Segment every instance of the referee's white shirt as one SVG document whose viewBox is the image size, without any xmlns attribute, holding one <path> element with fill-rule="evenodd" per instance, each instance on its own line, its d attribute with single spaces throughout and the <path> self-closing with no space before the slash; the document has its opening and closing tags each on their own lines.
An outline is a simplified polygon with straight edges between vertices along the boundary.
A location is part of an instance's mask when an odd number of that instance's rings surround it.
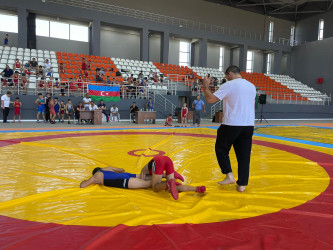
<svg viewBox="0 0 333 250">
<path fill-rule="evenodd" d="M 255 105 L 256 89 L 254 85 L 248 81 L 242 78 L 238 78 L 227 82 L 220 87 L 214 94 L 218 98 L 223 101 L 223 119 L 222 124 L 233 126 L 254 126 L 255 114 Z"/>
</svg>

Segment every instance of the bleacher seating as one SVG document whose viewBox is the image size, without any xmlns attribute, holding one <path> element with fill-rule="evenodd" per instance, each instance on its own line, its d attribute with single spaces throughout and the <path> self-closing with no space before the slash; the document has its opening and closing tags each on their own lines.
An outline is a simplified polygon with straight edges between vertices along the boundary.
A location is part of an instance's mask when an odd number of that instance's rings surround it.
<svg viewBox="0 0 333 250">
<path fill-rule="evenodd" d="M 298 93 L 304 97 L 308 98 L 309 101 L 324 101 L 322 100 L 329 97 L 326 94 L 322 94 L 321 92 L 314 89 L 289 76 L 284 75 L 268 74 L 266 75 L 271 78 L 297 93 Z"/>
<path fill-rule="evenodd" d="M 197 75 L 197 73 L 196 73 L 191 69 L 186 66 L 175 65 L 171 64 L 158 63 L 154 62 L 153 64 L 155 65 L 157 69 L 159 69 L 161 73 L 163 73 L 165 77 L 172 81 L 185 82 L 187 82 L 188 77 L 192 75 L 193 73 L 196 77 Z"/>
<path fill-rule="evenodd" d="M 225 76 L 224 72 L 223 72 L 218 69 L 212 68 L 196 67 L 192 66 L 194 67 L 189 67 L 195 72 L 196 72 L 199 78 L 202 78 L 210 74 L 211 77 L 213 77 L 217 78 L 220 83 Z"/>
<path fill-rule="evenodd" d="M 160 72 L 152 62 L 143 61 L 126 59 L 116 58 L 112 58 L 117 68 L 121 70 L 123 72 L 122 74 L 124 78 L 129 77 L 132 73 L 134 78 L 138 78 L 139 73 L 142 71 L 144 76 L 148 76 L 149 75 L 151 70 L 154 72 L 159 74 Z"/>
<path fill-rule="evenodd" d="M 88 69 L 88 79 L 85 79 L 85 81 L 95 81 L 96 77 L 95 78 L 97 68 L 103 68 L 105 71 L 105 76 L 102 77 L 105 82 L 107 76 L 110 76 L 110 81 L 119 82 L 123 82 L 125 78 L 121 77 L 117 77 L 115 73 L 119 71 L 114 63 L 110 57 L 99 56 L 79 54 L 76 53 L 56 52 L 56 56 L 59 66 L 62 62 L 64 67 L 65 73 L 60 73 L 60 77 L 61 81 L 66 81 L 70 78 L 74 79 L 78 79 L 79 75 L 84 75 L 84 72 L 82 70 L 82 58 L 85 58 L 85 61 L 90 63 L 90 69 Z"/>
<path fill-rule="evenodd" d="M 305 97 L 302 97 L 301 94 L 294 92 L 293 90 L 282 84 L 267 76 L 262 73 L 253 73 L 241 72 L 242 78 L 246 79 L 255 85 L 257 89 L 264 92 L 268 95 L 273 99 L 280 100 L 304 101 L 305 101 L 309 100 Z"/>
</svg>

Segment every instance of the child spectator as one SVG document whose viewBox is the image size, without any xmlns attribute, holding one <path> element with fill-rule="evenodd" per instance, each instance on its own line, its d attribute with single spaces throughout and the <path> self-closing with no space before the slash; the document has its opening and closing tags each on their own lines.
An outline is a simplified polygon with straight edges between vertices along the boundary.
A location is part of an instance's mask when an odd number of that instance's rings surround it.
<svg viewBox="0 0 333 250">
<path fill-rule="evenodd" d="M 16 70 L 13 76 L 14 86 L 14 87 L 18 88 L 19 86 L 19 78 L 20 78 L 18 70 L 17 72 Z"/>
<path fill-rule="evenodd" d="M 69 82 L 68 86 L 69 84 L 70 95 L 72 95 L 75 93 L 73 92 L 77 90 L 77 85 L 74 83 L 73 78 L 69 78 Z"/>
<path fill-rule="evenodd" d="M 65 89 L 68 89 L 68 85 L 67 82 L 62 81 L 60 84 L 60 88 L 61 94 L 59 95 L 63 96 L 66 96 Z"/>
<path fill-rule="evenodd" d="M 82 58 L 82 63 L 81 67 L 82 71 L 85 71 L 86 69 L 86 65 L 85 58 Z"/>
<path fill-rule="evenodd" d="M 59 68 L 59 73 L 64 74 L 65 72 L 65 71 L 63 63 L 60 63 Z"/>
<path fill-rule="evenodd" d="M 60 105 L 58 101 L 58 99 L 56 96 L 54 99 L 54 108 L 56 115 L 56 117 L 57 115 L 60 123 L 61 120 L 59 111 L 60 109 Z"/>
<path fill-rule="evenodd" d="M 77 81 L 77 85 L 78 89 L 82 89 L 83 87 L 83 82 L 82 77 L 83 76 L 79 75 Z"/>
<path fill-rule="evenodd" d="M 61 87 L 60 86 L 58 78 L 55 78 L 55 82 L 54 86 L 57 88 Z"/>
<path fill-rule="evenodd" d="M 186 102 L 185 104 L 184 102 L 183 107 L 181 111 L 181 125 L 182 123 L 181 127 L 187 127 L 187 118 L 188 110 Z"/>
<path fill-rule="evenodd" d="M 4 45 L 5 47 L 8 46 L 9 40 L 9 36 L 10 35 L 6 34 L 4 40 Z"/>
<path fill-rule="evenodd" d="M 21 123 L 21 118 L 20 120 L 21 116 L 20 118 L 22 103 L 20 101 L 19 97 L 16 97 L 16 99 L 14 103 L 14 112 L 13 123 L 15 123 L 15 119 L 17 114 L 18 116 L 19 121 L 17 122 Z"/>
<path fill-rule="evenodd" d="M 42 78 L 38 81 L 37 90 L 44 89 L 46 88 L 45 81 L 44 77 L 40 77 Z"/>
<path fill-rule="evenodd" d="M 45 77 L 44 76 L 44 71 L 42 66 L 39 66 L 38 70 L 36 75 L 39 76 Z"/>
<path fill-rule="evenodd" d="M 54 85 L 53 81 L 53 77 L 51 76 L 50 76 L 48 81 L 46 85 L 46 91 L 49 92 L 54 92 L 52 91 L 54 87 L 53 85 Z"/>
<path fill-rule="evenodd" d="M 64 101 L 61 101 L 60 104 L 60 111 L 61 119 L 61 123 L 64 123 L 65 111 L 65 106 Z"/>
<path fill-rule="evenodd" d="M 40 124 L 39 117 L 41 113 L 45 124 L 46 120 L 45 119 L 45 110 L 46 100 L 45 96 L 44 98 L 42 93 L 39 93 L 38 96 L 37 101 L 36 99 L 35 103 L 38 104 L 37 122 L 38 124 L 39 122 Z"/>
<path fill-rule="evenodd" d="M 170 113 L 169 115 L 166 119 L 165 124 L 165 126 L 174 126 L 172 124 L 173 118 L 172 120 L 172 116 Z"/>
<path fill-rule="evenodd" d="M 49 96 L 48 100 L 48 104 L 50 116 L 50 124 L 55 124 L 55 119 L 56 115 L 54 107 L 54 101 L 51 96 L 50 98 Z"/>
<path fill-rule="evenodd" d="M 25 73 L 22 74 L 21 83 L 22 88 L 23 86 L 24 92 L 23 94 L 26 95 L 27 93 L 27 89 L 29 82 L 29 81 Z"/>
<path fill-rule="evenodd" d="M 20 61 L 18 60 L 20 59 L 16 59 L 16 61 L 13 65 L 13 69 L 16 70 L 20 70 L 21 71 L 22 70 Z"/>
<path fill-rule="evenodd" d="M 73 105 L 70 98 L 69 100 L 68 98 L 68 101 L 66 105 L 65 106 L 66 113 L 68 116 L 68 124 L 70 124 L 71 117 L 72 117 L 74 112 Z"/>
</svg>

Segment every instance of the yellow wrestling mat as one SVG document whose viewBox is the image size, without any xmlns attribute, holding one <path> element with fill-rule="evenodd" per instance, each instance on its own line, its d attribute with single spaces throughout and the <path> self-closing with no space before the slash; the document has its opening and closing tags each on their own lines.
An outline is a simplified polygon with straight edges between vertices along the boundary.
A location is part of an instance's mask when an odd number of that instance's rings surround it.
<svg viewBox="0 0 333 250">
<path fill-rule="evenodd" d="M 0 215 L 29 221 L 50 222 L 68 225 L 111 226 L 122 224 L 130 226 L 177 223 L 209 223 L 253 217 L 295 207 L 316 197 L 326 189 L 330 179 L 326 171 L 316 163 L 294 154 L 275 148 L 253 144 L 249 185 L 245 193 L 235 192 L 235 185 L 219 186 L 215 183 L 223 178 L 215 156 L 214 149 L 216 130 L 203 128 L 193 129 L 152 129 L 111 131 L 105 130 L 94 131 L 32 132 L 4 133 L 0 135 L 0 140 L 8 141 L 8 145 L 0 147 L 2 172 L 0 182 Z M 167 155 L 173 160 L 176 170 L 185 177 L 185 184 L 194 185 L 204 185 L 208 188 L 205 194 L 198 194 L 193 192 L 181 193 L 178 201 L 174 201 L 168 192 L 154 193 L 151 189 L 143 190 L 126 190 L 94 185 L 84 189 L 79 189 L 79 182 L 89 178 L 93 169 L 97 167 L 113 166 L 122 168 L 131 173 L 139 173 L 142 167 L 154 156 L 159 154 Z M 230 156 L 235 176 L 237 178 L 237 162 L 233 149 Z M 326 152 L 332 150 L 307 145 L 308 148 Z M 273 140 L 255 136 L 255 140 L 271 141 Z M 284 144 L 293 145 L 293 142 L 280 142 Z M 276 131 L 280 136 L 282 132 Z"/>
</svg>

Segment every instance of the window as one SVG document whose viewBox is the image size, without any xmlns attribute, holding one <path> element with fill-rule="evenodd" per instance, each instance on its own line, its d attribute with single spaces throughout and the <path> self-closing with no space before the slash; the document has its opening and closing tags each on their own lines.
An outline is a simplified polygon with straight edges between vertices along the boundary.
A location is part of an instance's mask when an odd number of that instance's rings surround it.
<svg viewBox="0 0 333 250">
<path fill-rule="evenodd" d="M 318 36 L 318 40 L 323 40 L 324 26 L 324 20 L 322 19 L 320 19 L 319 22 Z"/>
<path fill-rule="evenodd" d="M 290 45 L 293 46 L 294 46 L 295 36 L 295 26 L 291 26 L 290 41 Z"/>
<path fill-rule="evenodd" d="M 69 39 L 69 24 L 65 23 L 59 22 L 50 21 L 50 37 L 58 38 L 63 39 Z"/>
<path fill-rule="evenodd" d="M 266 70 L 266 73 L 269 74 L 271 73 L 271 66 L 272 58 L 272 54 L 267 54 Z"/>
<path fill-rule="evenodd" d="M 77 41 L 88 42 L 88 24 L 87 26 L 70 24 L 68 23 L 52 21 L 39 19 L 36 19 L 36 35 L 41 36 L 57 38 L 62 39 L 73 40 Z"/>
<path fill-rule="evenodd" d="M 190 66 L 190 43 L 188 42 L 180 42 L 180 46 L 179 59 L 179 65 L 184 66 Z"/>
<path fill-rule="evenodd" d="M 224 65 L 224 47 L 220 47 L 220 51 L 219 64 L 219 70 L 222 71 L 223 71 Z"/>
<path fill-rule="evenodd" d="M 86 26 L 72 25 L 71 23 L 70 28 L 70 40 L 82 41 L 83 42 L 88 42 L 88 27 Z"/>
<path fill-rule="evenodd" d="M 0 14 L 0 31 L 6 32 L 17 33 L 18 33 L 18 17 L 14 15 Z"/>
<path fill-rule="evenodd" d="M 45 20 L 36 19 L 36 35 L 41 36 L 49 37 L 50 35 L 50 22 Z"/>
<path fill-rule="evenodd" d="M 271 21 L 269 25 L 269 42 L 273 42 L 273 36 L 274 26 L 274 22 Z"/>
<path fill-rule="evenodd" d="M 251 73 L 253 72 L 253 53 L 254 55 L 253 51 L 248 51 L 247 54 L 247 59 L 246 68 L 246 72 Z"/>
</svg>

